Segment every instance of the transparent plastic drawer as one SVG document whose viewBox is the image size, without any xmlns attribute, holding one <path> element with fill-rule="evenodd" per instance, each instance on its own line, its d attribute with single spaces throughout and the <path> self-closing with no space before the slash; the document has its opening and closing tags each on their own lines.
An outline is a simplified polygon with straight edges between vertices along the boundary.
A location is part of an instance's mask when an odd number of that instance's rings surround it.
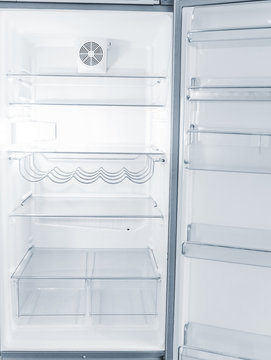
<svg viewBox="0 0 271 360">
<path fill-rule="evenodd" d="M 16 283 L 18 316 L 49 316 L 106 315 L 157 315 L 157 290 L 160 278 L 152 249 L 141 248 L 129 249 L 84 249 L 38 248 L 32 247 L 27 252 L 12 276 Z"/>
<path fill-rule="evenodd" d="M 18 316 L 60 316 L 85 315 L 86 311 L 86 281 L 81 279 L 21 279 L 17 281 L 18 311 Z"/>
<path fill-rule="evenodd" d="M 145 315 L 157 315 L 157 292 L 158 280 L 91 280 L 90 297 L 90 309 L 91 315 Z"/>
<path fill-rule="evenodd" d="M 90 293 L 90 309 L 91 315 L 157 315 L 157 288 L 160 277 L 158 273 L 153 252 L 149 249 L 96 249 L 94 256 L 94 265 L 91 282 Z"/>
</svg>

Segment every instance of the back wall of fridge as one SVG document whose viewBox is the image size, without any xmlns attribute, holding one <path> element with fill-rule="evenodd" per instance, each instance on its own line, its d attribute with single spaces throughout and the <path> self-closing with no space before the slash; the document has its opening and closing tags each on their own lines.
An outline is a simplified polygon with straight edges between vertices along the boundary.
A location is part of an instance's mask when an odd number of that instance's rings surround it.
<svg viewBox="0 0 271 360">
<path fill-rule="evenodd" d="M 106 352 L 144 352 L 152 358 L 163 356 L 165 349 L 169 194 L 169 167 L 171 156 L 171 66 L 173 15 L 166 11 L 151 11 L 20 9 L 0 9 L 0 105 L 1 147 L 0 172 L 1 210 L 0 225 L 1 247 L 1 350 L 5 357 L 24 352 L 61 352 L 65 351 Z"/>
</svg>

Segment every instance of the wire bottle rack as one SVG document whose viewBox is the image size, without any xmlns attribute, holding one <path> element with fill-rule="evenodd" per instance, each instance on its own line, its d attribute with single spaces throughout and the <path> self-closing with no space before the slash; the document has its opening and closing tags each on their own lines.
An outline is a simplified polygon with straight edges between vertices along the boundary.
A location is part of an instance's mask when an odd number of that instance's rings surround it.
<svg viewBox="0 0 271 360">
<path fill-rule="evenodd" d="M 10 157 L 10 159 L 14 159 L 19 161 L 19 172 L 24 179 L 31 182 L 39 182 L 43 180 L 48 179 L 55 183 L 61 184 L 66 183 L 74 179 L 83 184 L 90 184 L 100 180 L 110 184 L 118 184 L 122 182 L 126 179 L 137 184 L 142 184 L 151 179 L 154 173 L 155 163 L 165 161 L 163 157 L 149 154 L 113 154 L 105 156 L 101 154 L 73 154 L 39 153 L 31 152 L 20 156 Z M 97 168 L 97 162 L 105 163 Z"/>
</svg>

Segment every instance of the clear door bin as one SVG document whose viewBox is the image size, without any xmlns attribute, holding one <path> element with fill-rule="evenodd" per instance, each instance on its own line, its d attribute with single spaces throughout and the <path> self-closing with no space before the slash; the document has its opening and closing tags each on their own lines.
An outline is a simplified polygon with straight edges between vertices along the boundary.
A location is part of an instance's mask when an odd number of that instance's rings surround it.
<svg viewBox="0 0 271 360">
<path fill-rule="evenodd" d="M 74 316 L 85 315 L 86 311 L 86 281 L 79 279 L 21 279 L 17 281 L 18 309 L 18 316 Z"/>
</svg>

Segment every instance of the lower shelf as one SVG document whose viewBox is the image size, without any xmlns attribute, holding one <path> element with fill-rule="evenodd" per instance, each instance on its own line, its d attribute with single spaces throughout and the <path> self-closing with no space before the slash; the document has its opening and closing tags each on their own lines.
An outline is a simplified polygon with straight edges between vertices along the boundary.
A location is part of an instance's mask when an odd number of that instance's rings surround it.
<svg viewBox="0 0 271 360">
<path fill-rule="evenodd" d="M 31 195 L 13 210 L 10 215 L 16 217 L 55 218 L 53 217 L 70 218 L 82 218 L 86 219 L 93 218 L 118 218 L 122 219 L 126 218 L 139 219 L 152 218 L 150 219 L 164 218 L 156 203 L 151 197 L 115 196 L 102 196 L 98 197 L 90 196 L 86 197 L 66 196 L 49 196 Z"/>
<path fill-rule="evenodd" d="M 150 249 L 62 249 L 30 248 L 12 276 L 16 284 L 15 296 L 17 300 L 17 316 L 89 316 L 153 316 L 157 315 L 157 298 L 158 284 L 160 279 L 153 254 Z"/>
<path fill-rule="evenodd" d="M 197 224 L 193 223 L 188 226 L 187 241 L 183 245 L 182 251 L 185 256 L 191 258 L 202 259 L 226 262 L 267 267 L 271 267 L 271 230 L 267 230 L 235 227 L 211 225 L 207 224 Z"/>
<path fill-rule="evenodd" d="M 257 334 L 216 327 L 195 323 L 188 323 L 185 327 L 184 345 L 181 351 L 181 360 L 229 360 L 233 359 L 246 360 L 269 360 L 271 351 L 271 337 Z"/>
</svg>

